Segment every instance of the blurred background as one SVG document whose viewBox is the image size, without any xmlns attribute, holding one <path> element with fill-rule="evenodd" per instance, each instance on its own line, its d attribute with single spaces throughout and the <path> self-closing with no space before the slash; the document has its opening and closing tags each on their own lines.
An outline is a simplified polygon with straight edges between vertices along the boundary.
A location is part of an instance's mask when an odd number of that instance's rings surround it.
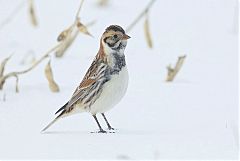
<svg viewBox="0 0 240 161">
<path fill-rule="evenodd" d="M 54 94 L 49 90 L 47 81 L 44 75 L 44 68 L 47 63 L 48 59 L 39 64 L 35 69 L 19 77 L 19 93 L 15 93 L 15 78 L 8 79 L 0 93 L 0 159 L 142 159 L 237 159 L 238 153 L 238 29 L 238 0 L 157 0 L 148 11 L 149 28 L 153 45 L 152 49 L 148 47 L 144 31 L 144 15 L 140 20 L 128 33 L 131 37 L 125 52 L 130 78 L 128 91 L 125 97 L 116 107 L 106 114 L 112 123 L 118 130 L 116 134 L 99 135 L 88 133 L 97 128 L 94 121 L 90 115 L 86 113 L 74 116 L 61 120 L 50 129 L 48 134 L 41 134 L 40 131 L 48 122 L 54 118 L 54 114 L 70 97 L 81 80 L 98 50 L 101 36 L 107 26 L 115 23 L 126 29 L 145 8 L 150 1 L 108 0 L 107 5 L 99 6 L 98 0 L 85 0 L 80 13 L 80 21 L 85 24 L 94 21 L 96 22 L 87 29 L 94 36 L 92 37 L 80 33 L 62 58 L 57 58 L 51 53 L 51 63 L 54 77 L 60 88 L 60 92 Z M 57 38 L 60 33 L 74 23 L 76 13 L 80 4 L 80 0 L 50 0 L 34 0 L 34 8 L 38 24 L 35 28 L 31 23 L 29 12 L 29 0 L 12 0 L 6 1 L 0 0 L 0 62 L 13 53 L 12 57 L 7 63 L 5 72 L 19 71 L 27 68 L 58 43 Z M 170 63 L 173 67 L 178 57 L 186 54 L 185 62 L 173 82 L 166 82 L 167 72 L 166 68 Z"/>
</svg>

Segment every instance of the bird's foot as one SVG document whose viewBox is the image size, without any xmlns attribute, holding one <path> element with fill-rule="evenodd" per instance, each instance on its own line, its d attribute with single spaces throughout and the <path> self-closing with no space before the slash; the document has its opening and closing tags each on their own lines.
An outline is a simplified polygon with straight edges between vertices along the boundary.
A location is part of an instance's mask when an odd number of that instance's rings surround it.
<svg viewBox="0 0 240 161">
<path fill-rule="evenodd" d="M 110 126 L 108 127 L 109 133 L 115 133 L 115 129 Z"/>
<path fill-rule="evenodd" d="M 108 130 L 116 130 L 110 126 L 109 125 Z"/>
<path fill-rule="evenodd" d="M 102 129 L 97 132 L 99 133 L 106 133 L 108 132 Z"/>
<path fill-rule="evenodd" d="M 90 132 L 93 133 L 106 133 L 108 132 L 102 129 L 98 130 L 100 131 Z"/>
</svg>

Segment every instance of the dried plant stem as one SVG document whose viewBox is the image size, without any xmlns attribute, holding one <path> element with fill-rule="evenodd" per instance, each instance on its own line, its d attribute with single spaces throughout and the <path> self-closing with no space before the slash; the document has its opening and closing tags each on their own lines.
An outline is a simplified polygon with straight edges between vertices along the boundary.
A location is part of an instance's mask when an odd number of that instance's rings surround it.
<svg viewBox="0 0 240 161">
<path fill-rule="evenodd" d="M 1 62 L 0 67 L 0 79 L 2 77 L 4 73 L 5 67 L 7 63 L 11 57 L 13 55 L 10 55 L 10 56 L 6 58 Z"/>
<path fill-rule="evenodd" d="M 156 0 L 151 0 L 144 10 L 140 13 L 136 19 L 126 28 L 126 32 L 129 32 L 139 21 L 142 17 L 144 17 L 146 12 L 148 12 L 148 11 L 154 3 Z"/>
<path fill-rule="evenodd" d="M 57 50 L 56 49 L 55 56 L 59 58 L 63 56 L 67 50 L 69 48 L 76 38 L 78 36 L 79 32 L 81 32 L 92 37 L 94 37 L 88 32 L 87 27 L 91 26 L 96 22 L 94 21 L 93 21 L 85 25 L 84 25 L 78 21 L 77 21 L 66 30 L 65 30 L 59 35 L 57 39 L 60 43 L 61 44 Z"/>
<path fill-rule="evenodd" d="M 55 52 L 55 56 L 58 58 L 62 57 L 65 53 L 67 50 L 71 45 L 76 38 L 78 34 L 78 31 L 76 30 L 73 32 L 72 28 L 71 30 L 69 30 L 67 34 L 64 36 L 62 37 L 64 37 L 63 40 L 60 40 L 60 37 L 58 37 L 58 40 L 62 41 L 58 44 L 61 44 L 57 50 Z M 61 36 L 60 34 L 59 36 Z"/>
<path fill-rule="evenodd" d="M 186 57 L 186 55 L 182 56 L 180 56 L 179 55 L 178 60 L 174 68 L 171 67 L 171 65 L 167 66 L 168 73 L 166 81 L 168 82 L 173 81 L 175 77 L 180 70 Z"/>
<path fill-rule="evenodd" d="M 92 36 L 88 31 L 87 25 L 84 25 L 80 20 L 80 12 L 83 5 L 84 0 L 82 0 L 79 7 L 75 17 L 74 23 L 69 26 L 68 28 L 61 32 L 57 39 L 61 45 L 56 51 L 55 54 L 56 57 L 61 57 L 65 54 L 67 50 L 72 44 L 76 38 L 79 32 L 83 33 L 87 35 Z"/>
<path fill-rule="evenodd" d="M 17 74 L 18 75 L 26 73 L 32 70 L 33 69 L 45 59 L 50 56 L 49 55 L 49 54 L 56 50 L 60 45 L 59 44 L 57 45 L 56 46 L 52 48 L 48 51 L 38 60 L 31 66 L 27 69 L 22 71 L 16 72 L 11 72 Z M 10 72 L 9 74 L 11 74 Z"/>
<path fill-rule="evenodd" d="M 45 59 L 50 56 L 50 52 L 51 53 L 57 49 L 62 44 L 59 44 L 57 45 L 45 53 L 40 59 L 36 61 L 33 65 L 26 69 L 21 71 L 11 72 L 7 74 L 2 76 L 1 78 L 0 76 L 0 90 L 3 89 L 3 86 L 6 80 L 11 77 L 16 77 L 16 83 L 18 83 L 18 76 L 22 74 L 24 74 L 32 70 L 38 65 Z M 18 89 L 18 87 L 15 88 Z"/>
<path fill-rule="evenodd" d="M 58 38 L 59 43 L 48 51 L 28 68 L 24 70 L 19 71 L 15 71 L 5 74 L 4 73 L 4 68 L 9 58 L 6 58 L 0 65 L 0 90 L 2 90 L 5 83 L 7 79 L 11 77 L 15 77 L 16 79 L 16 92 L 20 91 L 19 90 L 18 85 L 19 79 L 19 75 L 24 74 L 32 70 L 44 60 L 48 57 L 49 57 L 52 52 L 54 52 L 57 57 L 56 53 L 60 52 L 62 56 L 75 39 L 78 33 L 81 32 L 90 36 L 92 35 L 88 32 L 87 26 L 80 22 L 80 18 L 79 16 L 84 0 L 82 0 L 78 9 L 74 23 L 60 34 Z M 45 72 L 47 73 L 46 75 L 49 81 L 53 84 L 54 80 L 53 78 L 53 74 L 49 63 L 48 67 L 47 67 Z M 32 4 L 32 0 L 29 0 L 30 5 L 33 18 L 35 18 L 34 12 Z M 55 92 L 59 91 L 58 87 L 54 88 L 56 89 L 50 89 Z M 90 25 L 94 24 L 93 23 L 92 21 L 89 25 Z M 34 23 L 36 24 L 36 18 Z M 56 82 L 54 85 L 57 86 Z"/>
<path fill-rule="evenodd" d="M 81 9 L 83 5 L 84 0 L 82 0 L 79 7 L 77 12 L 76 15 L 76 21 L 79 17 L 79 16 Z"/>
</svg>

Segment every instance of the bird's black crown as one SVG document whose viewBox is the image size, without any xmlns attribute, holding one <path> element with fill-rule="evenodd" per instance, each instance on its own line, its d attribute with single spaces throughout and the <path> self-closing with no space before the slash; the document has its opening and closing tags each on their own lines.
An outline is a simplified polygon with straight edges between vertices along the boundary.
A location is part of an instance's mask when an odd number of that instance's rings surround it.
<svg viewBox="0 0 240 161">
<path fill-rule="evenodd" d="M 124 35 L 125 33 L 125 32 L 123 28 L 121 26 L 117 25 L 112 25 L 108 27 L 107 27 L 105 31 L 111 31 L 109 30 L 119 31 L 123 33 Z"/>
</svg>

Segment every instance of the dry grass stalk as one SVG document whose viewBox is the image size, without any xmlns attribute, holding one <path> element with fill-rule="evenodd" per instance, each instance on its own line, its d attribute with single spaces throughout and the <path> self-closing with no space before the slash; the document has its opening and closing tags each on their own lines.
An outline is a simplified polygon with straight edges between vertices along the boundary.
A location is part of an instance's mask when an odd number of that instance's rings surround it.
<svg viewBox="0 0 240 161">
<path fill-rule="evenodd" d="M 65 53 L 68 48 L 69 48 L 76 38 L 79 32 L 83 33 L 90 36 L 92 35 L 89 32 L 87 26 L 89 25 L 84 25 L 80 20 L 80 19 L 79 15 L 83 4 L 84 0 L 82 0 L 78 9 L 75 19 L 74 23 L 68 27 L 68 28 L 61 32 L 57 39 L 57 41 L 61 44 L 63 44 L 59 47 L 60 48 L 56 50 L 55 55 L 57 57 L 62 57 Z"/>
<path fill-rule="evenodd" d="M 55 52 L 55 56 L 58 57 L 62 57 L 65 53 L 66 51 L 70 46 L 76 38 L 78 34 L 79 31 L 77 29 L 73 29 L 74 27 L 73 25 L 71 26 L 67 29 L 62 32 L 61 33 L 58 37 L 57 40 L 61 45 L 59 47 Z"/>
<path fill-rule="evenodd" d="M 87 26 L 86 26 L 79 21 L 77 23 L 77 27 L 81 33 L 85 34 L 89 36 L 93 37 L 88 30 Z"/>
<path fill-rule="evenodd" d="M 29 6 L 29 12 L 31 23 L 32 25 L 36 27 L 38 24 L 36 16 L 36 13 L 34 7 L 33 0 L 28 0 Z"/>
<path fill-rule="evenodd" d="M 140 13 L 136 19 L 126 28 L 126 32 L 129 32 L 141 19 L 141 18 L 145 16 L 146 12 L 148 12 L 149 11 L 151 7 L 154 3 L 156 0 L 151 0 L 144 10 Z"/>
<path fill-rule="evenodd" d="M 53 76 L 52 67 L 51 69 L 50 59 L 45 68 L 45 75 L 48 81 L 49 87 L 52 92 L 59 92 L 59 87 L 55 81 Z"/>
<path fill-rule="evenodd" d="M 174 68 L 171 67 L 171 65 L 167 66 L 167 68 L 168 72 L 166 81 L 169 82 L 173 81 L 175 77 L 180 70 L 183 64 L 186 57 L 186 55 L 182 56 L 179 56 L 176 64 Z"/>
<path fill-rule="evenodd" d="M 9 78 L 14 77 L 16 78 L 16 91 L 20 91 L 18 89 L 18 85 L 19 75 L 25 74 L 26 73 L 32 70 L 39 64 L 48 57 L 49 57 L 52 52 L 54 52 L 58 47 L 59 49 L 60 44 L 57 45 L 48 51 L 38 60 L 28 68 L 24 70 L 20 71 L 16 71 L 10 72 L 6 74 L 3 74 L 0 78 L 0 90 L 2 90 L 6 80 Z"/>
<path fill-rule="evenodd" d="M 149 48 L 152 48 L 153 46 L 151 35 L 149 27 L 149 24 L 148 11 L 145 13 L 146 19 L 145 17 L 144 27 L 144 31 L 146 40 Z"/>
<path fill-rule="evenodd" d="M 71 45 L 76 38 L 79 32 L 79 31 L 90 36 L 92 36 L 88 31 L 87 27 L 88 27 L 94 24 L 94 21 L 89 23 L 90 24 L 83 25 L 79 20 L 76 25 L 73 25 L 69 27 L 69 28 L 65 30 L 58 36 L 57 41 L 59 41 L 61 45 L 56 51 L 55 54 L 56 57 L 62 57 L 64 55 L 66 51 Z"/>
<path fill-rule="evenodd" d="M 10 55 L 10 56 L 6 58 L 1 62 L 0 67 L 0 79 L 3 75 L 5 70 L 5 67 L 7 63 L 8 62 L 12 55 Z"/>
<path fill-rule="evenodd" d="M 5 83 L 8 78 L 15 77 L 16 79 L 16 92 L 20 91 L 19 90 L 18 85 L 19 79 L 19 75 L 21 75 L 27 73 L 32 70 L 44 60 L 48 57 L 49 57 L 51 53 L 57 51 L 62 50 L 64 54 L 64 51 L 69 47 L 76 37 L 79 32 L 79 31 L 84 33 L 90 35 L 88 31 L 86 26 L 89 26 L 95 23 L 93 22 L 89 23 L 88 25 L 84 25 L 80 22 L 79 15 L 83 2 L 83 0 L 82 0 L 79 8 L 77 12 L 75 21 L 73 25 L 74 27 L 68 27 L 69 31 L 67 31 L 68 34 L 63 33 L 62 32 L 58 38 L 59 43 L 48 51 L 41 57 L 36 61 L 28 68 L 24 70 L 20 71 L 15 71 L 4 74 L 5 62 L 5 60 L 3 61 L 1 69 L 2 72 L 0 73 L 4 73 L 0 76 L 0 90 L 2 90 Z M 74 28 L 76 29 L 74 36 L 69 36 L 72 32 Z"/>
</svg>

